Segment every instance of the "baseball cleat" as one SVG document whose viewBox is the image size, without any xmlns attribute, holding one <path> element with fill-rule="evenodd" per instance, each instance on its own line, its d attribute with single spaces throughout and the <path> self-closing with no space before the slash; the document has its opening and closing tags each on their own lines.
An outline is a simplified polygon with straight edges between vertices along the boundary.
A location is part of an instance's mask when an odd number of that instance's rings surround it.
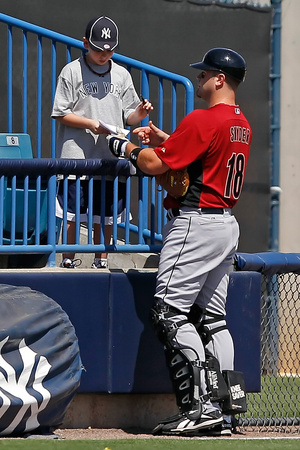
<svg viewBox="0 0 300 450">
<path fill-rule="evenodd" d="M 222 436 L 229 437 L 233 434 L 242 434 L 237 431 L 237 426 L 238 422 L 235 416 L 227 415 L 223 415 L 223 423 L 220 425 L 215 426 L 214 428 L 208 429 L 203 429 L 199 430 L 198 435 L 201 436 L 214 436 L 218 437 Z"/>
<path fill-rule="evenodd" d="M 184 413 L 180 413 L 176 415 L 163 420 L 153 429 L 152 433 L 155 435 L 163 434 L 172 435 L 189 434 L 193 432 L 197 432 L 203 428 L 212 428 L 218 425 L 221 425 L 223 421 L 222 413 L 218 410 L 215 410 L 208 413 L 203 413 L 199 419 L 195 420 L 190 420 Z"/>
<path fill-rule="evenodd" d="M 215 426 L 215 427 L 208 429 L 200 429 L 198 434 L 200 435 L 198 436 L 210 436 L 217 437 L 221 436 L 230 437 L 232 434 L 232 429 L 231 424 L 229 424 L 223 423 L 223 424 Z"/>
</svg>

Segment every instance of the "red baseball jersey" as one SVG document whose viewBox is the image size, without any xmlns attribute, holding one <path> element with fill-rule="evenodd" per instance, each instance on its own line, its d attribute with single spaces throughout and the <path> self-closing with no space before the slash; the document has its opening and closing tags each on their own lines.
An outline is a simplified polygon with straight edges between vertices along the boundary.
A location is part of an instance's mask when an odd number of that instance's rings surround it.
<svg viewBox="0 0 300 450">
<path fill-rule="evenodd" d="M 166 163 L 171 169 L 180 169 L 187 166 L 190 179 L 190 184 L 187 194 L 179 201 L 182 206 L 197 207 L 232 208 L 240 196 L 244 180 L 252 134 L 250 125 L 238 106 L 234 105 L 227 105 L 222 103 L 205 110 L 195 110 L 185 117 L 169 138 L 154 150 L 160 159 Z"/>
</svg>

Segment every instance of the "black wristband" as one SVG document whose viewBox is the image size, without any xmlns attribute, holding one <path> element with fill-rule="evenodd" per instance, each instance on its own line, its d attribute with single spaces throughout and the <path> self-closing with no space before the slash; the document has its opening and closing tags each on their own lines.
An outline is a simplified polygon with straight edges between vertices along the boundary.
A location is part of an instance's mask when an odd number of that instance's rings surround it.
<svg viewBox="0 0 300 450">
<path fill-rule="evenodd" d="M 131 152 L 129 156 L 129 160 L 133 165 L 136 168 L 138 168 L 137 163 L 138 156 L 142 148 L 141 148 L 138 147 L 131 151 Z"/>
</svg>

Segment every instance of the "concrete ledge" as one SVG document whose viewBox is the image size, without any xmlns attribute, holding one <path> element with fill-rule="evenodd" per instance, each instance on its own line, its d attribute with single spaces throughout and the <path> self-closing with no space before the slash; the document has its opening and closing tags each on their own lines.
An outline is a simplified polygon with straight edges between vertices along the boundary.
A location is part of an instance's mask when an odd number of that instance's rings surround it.
<svg viewBox="0 0 300 450">
<path fill-rule="evenodd" d="M 135 395 L 119 394 L 77 394 L 72 401 L 68 409 L 63 423 L 61 428 L 128 428 L 135 427 L 147 429 L 153 429 L 157 424 L 159 419 L 167 417 L 177 413 L 178 411 L 175 398 L 173 394 L 139 394 Z"/>
</svg>

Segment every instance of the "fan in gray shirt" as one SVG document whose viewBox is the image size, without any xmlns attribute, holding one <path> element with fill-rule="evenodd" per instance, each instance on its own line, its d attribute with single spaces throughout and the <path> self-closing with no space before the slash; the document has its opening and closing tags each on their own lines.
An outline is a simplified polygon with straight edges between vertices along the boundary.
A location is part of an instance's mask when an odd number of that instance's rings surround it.
<svg viewBox="0 0 300 450">
<path fill-rule="evenodd" d="M 57 122 L 56 153 L 58 157 L 70 159 L 110 159 L 111 155 L 107 147 L 106 135 L 110 133 L 107 129 L 100 125 L 99 120 L 111 125 L 123 128 L 127 125 L 137 125 L 153 108 L 148 99 L 141 102 L 135 90 L 131 76 L 125 68 L 115 63 L 111 58 L 118 43 L 118 27 L 109 17 L 102 16 L 92 20 L 88 23 L 83 41 L 86 52 L 83 56 L 67 64 L 62 70 L 58 78 L 52 113 Z M 75 243 L 75 214 L 74 181 L 69 180 L 68 207 L 67 217 L 68 223 L 68 244 Z M 100 208 L 99 201 L 101 193 L 101 182 L 94 181 L 94 208 L 94 244 L 100 244 Z M 106 185 L 105 238 L 105 244 L 109 244 L 111 238 L 112 224 L 111 204 L 112 200 L 112 182 L 107 181 Z M 86 187 L 87 180 L 81 180 L 81 221 L 86 221 L 88 191 Z M 96 253 L 93 268 L 107 268 L 107 253 Z M 62 267 L 72 268 L 76 267 L 75 253 L 63 254 Z M 57 199 L 57 216 L 62 218 L 63 192 L 60 184 Z M 119 221 L 121 221 L 125 196 L 124 186 L 119 191 Z"/>
</svg>

